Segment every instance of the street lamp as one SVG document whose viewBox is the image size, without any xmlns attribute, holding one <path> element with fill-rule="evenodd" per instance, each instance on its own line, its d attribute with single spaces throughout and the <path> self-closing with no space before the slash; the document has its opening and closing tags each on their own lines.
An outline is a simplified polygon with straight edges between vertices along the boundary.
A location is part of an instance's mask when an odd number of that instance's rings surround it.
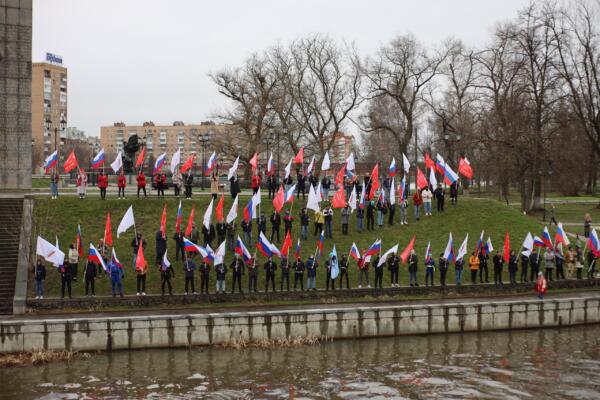
<svg viewBox="0 0 600 400">
<path fill-rule="evenodd" d="M 60 130 L 62 136 L 62 132 L 64 132 L 66 128 L 67 121 L 65 120 L 64 115 L 61 115 L 61 118 L 58 125 L 54 125 L 52 124 L 52 120 L 48 117 L 45 122 L 45 127 L 47 132 L 51 132 L 53 128 L 54 132 L 54 150 L 57 151 L 58 149 L 58 131 Z M 57 153 L 57 157 L 60 161 L 60 157 L 58 157 L 58 151 Z M 57 171 L 58 169 L 58 164 L 57 166 Z M 62 137 L 61 139 L 62 142 Z"/>
<path fill-rule="evenodd" d="M 203 191 L 205 187 L 205 182 L 206 154 L 206 147 L 210 139 L 210 134 L 208 133 L 202 133 L 204 134 L 199 134 L 198 139 L 200 142 L 202 146 L 202 157 L 203 161 L 202 174 L 202 180 L 201 187 Z"/>
</svg>

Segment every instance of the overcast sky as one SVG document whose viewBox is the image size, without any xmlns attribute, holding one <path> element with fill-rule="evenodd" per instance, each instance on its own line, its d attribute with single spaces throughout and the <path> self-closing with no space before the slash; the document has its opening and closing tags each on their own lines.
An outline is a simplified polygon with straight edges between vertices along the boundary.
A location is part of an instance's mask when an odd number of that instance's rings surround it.
<svg viewBox="0 0 600 400">
<path fill-rule="evenodd" d="M 278 43 L 285 43 L 311 33 L 326 33 L 334 38 L 355 42 L 362 56 L 372 54 L 396 35 L 411 32 L 426 43 L 434 45 L 451 36 L 461 39 L 470 46 L 481 46 L 486 43 L 495 24 L 513 17 L 529 1 L 523 0 L 422 0 L 418 1 L 382 0 L 231 0 L 207 1 L 176 0 L 33 0 L 33 61 L 43 61 L 46 51 L 61 55 L 68 70 L 68 124 L 83 129 L 88 135 L 99 135 L 100 126 L 109 125 L 118 120 L 133 125 L 149 120 L 159 124 L 170 124 L 176 120 L 197 124 L 227 104 L 206 75 L 225 66 L 237 66 L 251 53 Z"/>
</svg>

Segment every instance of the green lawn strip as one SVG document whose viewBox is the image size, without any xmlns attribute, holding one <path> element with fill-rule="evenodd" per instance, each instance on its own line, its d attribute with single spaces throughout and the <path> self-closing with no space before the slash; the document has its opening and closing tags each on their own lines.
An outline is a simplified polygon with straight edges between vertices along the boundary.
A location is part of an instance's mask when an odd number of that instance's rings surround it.
<svg viewBox="0 0 600 400">
<path fill-rule="evenodd" d="M 113 198 L 103 201 L 96 199 L 82 200 L 64 197 L 54 200 L 40 197 L 35 200 L 34 220 L 34 237 L 39 234 L 52 243 L 58 237 L 62 250 L 66 252 L 68 244 L 74 242 L 78 223 L 80 223 L 86 254 L 90 239 L 95 244 L 102 238 L 107 211 L 111 213 L 114 242 L 116 251 L 125 268 L 126 276 L 123 282 L 126 294 L 135 293 L 135 273 L 133 269 L 131 244 L 134 234 L 132 228 L 117 240 L 116 227 L 129 205 L 133 205 L 138 233 L 143 233 L 148 243 L 145 255 L 150 265 L 147 281 L 147 293 L 160 293 L 160 274 L 153 264 L 155 257 L 155 234 L 159 227 L 163 204 L 167 204 L 167 219 L 168 253 L 176 273 L 173 283 L 175 293 L 183 293 L 184 282 L 182 262 L 175 262 L 175 244 L 172 239 L 179 200 L 172 197 L 164 199 L 151 198 L 143 199 L 129 198 L 123 201 Z M 412 236 L 416 235 L 416 249 L 420 259 L 420 283 L 424 285 L 423 255 L 429 240 L 436 260 L 448 241 L 448 233 L 452 232 L 456 252 L 467 233 L 469 233 L 469 252 L 473 250 L 481 232 L 485 229 L 485 238 L 490 235 L 495 249 L 501 249 L 506 231 L 510 232 L 512 247 L 518 250 L 527 232 L 542 231 L 535 219 L 525 216 L 516 209 L 494 200 L 469 199 L 462 197 L 457 206 L 447 205 L 444 213 L 422 218 L 416 222 L 410 207 L 409 225 L 403 227 L 396 222 L 393 226 L 387 225 L 387 216 L 384 228 L 360 233 L 356 232 L 356 214 L 352 215 L 348 236 L 341 235 L 340 210 L 335 211 L 333 240 L 327 239 L 325 243 L 325 258 L 335 242 L 339 255 L 347 254 L 354 240 L 362 251 L 378 238 L 383 240 L 383 253 L 398 242 L 401 250 L 407 245 Z M 183 230 L 186 224 L 191 208 L 195 206 L 196 224 L 201 227 L 202 217 L 210 199 L 204 197 L 191 200 L 183 200 Z M 45 285 L 47 297 L 60 296 L 60 278 L 58 272 L 50 265 Z M 317 237 L 313 235 L 313 212 L 309 211 L 311 218 L 308 240 L 302 241 L 302 259 L 315 252 Z M 294 249 L 300 228 L 298 214 L 307 201 L 296 199 L 292 212 L 295 218 L 292 239 Z M 79 263 L 79 280 L 73 284 L 74 296 L 84 295 L 83 262 Z M 110 293 L 110 283 L 107 277 L 100 277 L 96 283 L 96 293 L 106 295 Z M 358 275 L 356 263 L 352 260 L 350 275 L 351 287 L 357 287 Z M 323 289 L 325 283 L 325 268 L 321 262 L 316 284 Z M 272 202 L 263 196 L 262 209 L 268 218 L 272 210 Z M 237 222 L 241 220 L 248 196 L 241 196 Z M 400 283 L 404 285 L 408 283 L 408 274 L 406 266 L 401 266 Z M 261 267 L 259 278 L 259 289 L 264 288 L 264 272 Z M 215 275 L 212 271 L 209 290 L 213 292 L 215 288 Z M 230 196 L 225 197 L 225 215 L 232 202 Z M 389 286 L 389 274 L 386 268 L 383 285 Z M 448 282 L 454 282 L 454 268 L 448 274 Z M 225 262 L 230 262 L 234 254 L 228 251 Z M 463 282 L 469 281 L 468 270 L 463 275 Z M 231 276 L 228 272 L 227 290 L 230 290 Z M 243 281 L 243 289 L 247 290 L 247 274 Z M 256 238 L 256 223 L 254 222 L 252 238 Z M 264 263 L 265 259 L 259 254 L 259 263 Z M 371 270 L 370 279 L 373 284 L 374 274 Z M 199 278 L 197 274 L 196 283 L 199 291 Z M 440 276 L 436 270 L 436 283 Z M 279 270 L 276 282 L 279 286 Z M 34 286 L 30 285 L 30 296 Z M 241 228 L 237 230 L 242 237 Z M 490 262 L 490 276 L 492 271 Z"/>
</svg>

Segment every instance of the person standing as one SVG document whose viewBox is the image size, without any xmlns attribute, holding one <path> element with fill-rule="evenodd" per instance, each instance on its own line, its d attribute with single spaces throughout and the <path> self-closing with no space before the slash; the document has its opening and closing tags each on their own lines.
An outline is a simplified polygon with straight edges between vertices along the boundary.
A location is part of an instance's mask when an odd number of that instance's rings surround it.
<svg viewBox="0 0 600 400">
<path fill-rule="evenodd" d="M 559 248 L 555 253 L 556 274 L 556 280 L 565 279 L 563 264 L 564 262 L 564 258 L 561 252 L 562 248 Z"/>
<path fill-rule="evenodd" d="M 168 287 L 169 295 L 173 296 L 172 295 L 172 289 L 171 278 L 174 277 L 174 270 L 170 265 L 166 265 L 163 261 L 159 266 L 159 270 L 161 275 L 161 288 L 162 296 L 166 295 L 165 294 L 165 290 L 166 286 Z"/>
<path fill-rule="evenodd" d="M 407 219 L 408 209 L 408 203 L 407 199 L 401 199 L 399 204 L 400 208 L 400 224 L 403 225 L 407 225 L 408 223 Z"/>
<path fill-rule="evenodd" d="M 516 284 L 516 276 L 518 269 L 518 259 L 514 250 L 511 250 L 510 252 L 508 264 L 509 275 L 510 283 L 512 284 Z"/>
<path fill-rule="evenodd" d="M 233 200 L 235 199 L 240 192 L 241 191 L 240 187 L 239 182 L 236 176 L 234 176 L 230 178 L 230 193 Z"/>
<path fill-rule="evenodd" d="M 356 211 L 357 211 L 357 230 L 358 232 L 362 232 L 364 229 L 364 212 L 363 207 L 359 206 Z"/>
<path fill-rule="evenodd" d="M 420 218 L 420 206 L 422 205 L 423 201 L 419 190 L 417 189 L 414 194 L 413 197 L 413 202 L 415 219 L 418 221 Z"/>
<path fill-rule="evenodd" d="M 544 256 L 545 266 L 545 277 L 547 281 L 553 281 L 553 275 L 555 259 L 555 255 L 553 250 L 549 249 L 545 252 Z"/>
<path fill-rule="evenodd" d="M 250 261 L 247 268 L 248 268 L 248 291 L 249 293 L 253 292 L 257 292 L 258 272 L 258 268 L 256 256 L 254 256 Z"/>
<path fill-rule="evenodd" d="M 163 258 L 163 257 L 167 250 L 167 242 L 166 238 L 163 233 L 160 229 L 156 231 L 155 240 L 155 248 L 156 252 L 155 265 L 160 268 Z"/>
<path fill-rule="evenodd" d="M 146 287 L 146 278 L 148 267 L 148 263 L 144 261 L 144 265 L 140 267 L 136 267 L 136 278 L 137 290 L 136 295 L 138 296 L 140 295 L 145 296 L 146 295 L 145 291 Z"/>
<path fill-rule="evenodd" d="M 314 222 L 314 228 L 315 226 L 314 232 L 314 236 L 316 236 L 322 232 L 323 231 L 324 219 L 324 215 L 323 213 L 320 209 L 319 211 L 315 211 Z"/>
<path fill-rule="evenodd" d="M 300 257 L 297 257 L 293 267 L 294 267 L 294 291 L 296 291 L 297 286 L 298 282 L 300 285 L 300 289 L 304 292 L 303 278 L 305 267 L 304 263 L 303 262 Z"/>
<path fill-rule="evenodd" d="M 58 197 L 58 187 L 60 179 L 60 174 L 59 176 L 58 171 L 57 167 L 54 172 L 51 174 L 50 179 L 51 198 L 53 199 L 57 199 Z"/>
<path fill-rule="evenodd" d="M 217 245 L 217 246 L 224 242 L 226 240 L 227 230 L 227 225 L 223 219 L 216 224 Z"/>
<path fill-rule="evenodd" d="M 307 277 L 307 290 L 316 290 L 316 273 L 318 266 L 318 264 L 313 255 L 310 255 L 309 258 L 306 263 Z"/>
<path fill-rule="evenodd" d="M 272 228 L 270 237 L 270 241 L 274 241 L 275 236 L 278 243 L 280 240 L 280 231 L 281 219 L 280 214 L 276 211 L 274 210 L 271 215 L 270 217 L 270 221 Z"/>
<path fill-rule="evenodd" d="M 389 212 L 388 219 L 388 224 L 393 227 L 394 221 L 396 207 L 396 204 L 394 204 L 389 201 L 387 203 L 388 207 L 387 207 Z M 394 188 L 391 188 L 391 190 L 394 190 Z"/>
<path fill-rule="evenodd" d="M 369 261 L 365 260 L 365 258 L 364 257 L 360 257 L 358 261 L 359 273 L 359 282 L 358 289 L 362 288 L 363 279 L 365 281 L 368 288 L 370 288 L 371 287 L 369 283 Z"/>
<path fill-rule="evenodd" d="M 284 226 L 284 238 L 290 231 L 290 236 L 293 226 L 293 216 L 290 215 L 290 210 L 286 208 L 285 214 L 283 218 Z M 277 240 L 279 241 L 279 236 Z"/>
<path fill-rule="evenodd" d="M 368 202 L 367 207 L 366 213 L 367 221 L 367 230 L 374 230 L 374 226 L 375 222 L 374 220 L 375 204 L 373 200 L 372 200 Z"/>
<path fill-rule="evenodd" d="M 418 257 L 415 250 L 413 248 L 410 252 L 410 253 L 408 261 L 409 265 L 408 269 L 409 271 L 409 279 L 410 285 L 411 287 L 415 286 L 418 287 L 417 275 L 418 269 Z"/>
<path fill-rule="evenodd" d="M 192 190 L 194 178 L 194 177 L 190 170 L 186 175 L 184 179 L 185 194 L 185 198 L 189 200 L 190 199 L 192 198 Z"/>
<path fill-rule="evenodd" d="M 139 199 L 140 195 L 140 191 L 143 191 L 144 195 L 144 197 L 147 197 L 146 186 L 146 178 L 142 170 L 140 170 L 136 177 L 137 187 L 137 196 Z"/>
<path fill-rule="evenodd" d="M 290 266 L 288 262 L 288 258 L 287 256 L 282 254 L 281 259 L 280 265 L 281 269 L 281 273 L 280 290 L 283 291 L 284 280 L 285 280 L 287 289 L 285 290 L 289 291 L 290 289 L 289 274 Z"/>
<path fill-rule="evenodd" d="M 162 196 L 164 199 L 164 191 L 166 187 L 167 183 L 166 174 L 164 173 L 160 173 L 156 175 L 157 196 L 160 197 Z"/>
<path fill-rule="evenodd" d="M 425 187 L 421 193 L 422 201 L 423 199 L 424 210 L 425 216 L 431 216 L 432 214 L 432 201 L 433 195 L 431 191 L 430 192 L 429 187 Z"/>
<path fill-rule="evenodd" d="M 501 256 L 498 250 L 493 257 L 494 271 L 494 284 L 497 285 L 501 285 L 503 284 L 502 279 L 502 272 L 504 261 L 502 254 Z"/>
<path fill-rule="evenodd" d="M 479 267 L 479 282 L 482 283 L 489 283 L 488 269 L 488 265 L 489 255 L 480 250 L 478 258 L 479 257 L 480 264 Z"/>
<path fill-rule="evenodd" d="M 215 227 L 214 224 L 210 223 L 208 228 L 203 224 L 202 230 L 204 243 L 204 246 L 208 246 L 213 247 L 213 241 L 216 235 Z"/>
<path fill-rule="evenodd" d="M 380 258 L 378 254 L 373 262 L 373 264 L 375 272 L 375 278 L 374 287 L 377 288 L 382 289 L 383 287 L 382 283 L 383 281 L 383 274 L 385 262 L 380 262 Z"/>
<path fill-rule="evenodd" d="M 538 295 L 538 299 L 543 300 L 544 296 L 547 291 L 547 282 L 542 272 L 538 272 L 538 276 L 535 287 L 535 290 Z"/>
<path fill-rule="evenodd" d="M 592 218 L 590 213 L 586 213 L 584 217 L 584 236 L 585 238 L 589 238 L 591 233 Z"/>
<path fill-rule="evenodd" d="M 379 229 L 383 229 L 384 220 L 384 216 L 387 212 L 387 206 L 385 202 L 380 197 L 377 202 L 377 222 Z"/>
<path fill-rule="evenodd" d="M 267 222 L 266 217 L 264 212 L 261 212 L 258 218 L 257 223 L 257 237 L 260 237 L 260 233 L 263 233 L 266 237 L 267 226 Z"/>
<path fill-rule="evenodd" d="M 242 277 L 243 273 L 243 262 L 236 252 L 234 259 L 230 265 L 230 267 L 232 270 L 232 286 L 231 293 L 233 294 L 235 291 L 235 286 L 237 282 L 239 293 L 243 293 L 241 286 Z"/>
<path fill-rule="evenodd" d="M 80 199 L 85 199 L 88 180 L 87 175 L 85 172 L 85 170 L 81 168 L 78 173 L 76 182 L 78 195 Z"/>
<path fill-rule="evenodd" d="M 443 287 L 447 286 L 446 285 L 446 278 L 449 264 L 448 260 L 444 257 L 444 253 L 441 253 L 439 257 L 438 263 L 440 275 L 440 285 Z"/>
<path fill-rule="evenodd" d="M 46 277 L 46 268 L 41 259 L 37 259 L 36 265 L 34 267 L 35 291 L 36 295 L 35 299 L 43 299 L 44 295 L 44 281 Z"/>
<path fill-rule="evenodd" d="M 469 265 L 471 273 L 471 284 L 476 284 L 477 280 L 477 276 L 479 271 L 480 263 L 479 257 L 473 252 L 470 257 L 469 260 Z"/>
<path fill-rule="evenodd" d="M 397 255 L 393 253 L 389 257 L 387 261 L 388 265 L 388 268 L 390 272 L 390 281 L 391 287 L 399 287 L 399 276 L 398 278 L 399 273 L 399 269 L 400 259 Z"/>
<path fill-rule="evenodd" d="M 268 257 L 268 261 L 264 264 L 264 268 L 266 273 L 265 286 L 265 292 L 268 292 L 269 282 L 271 283 L 273 292 L 276 292 L 275 283 L 275 276 L 277 268 L 277 264 L 272 260 L 272 257 Z"/>
<path fill-rule="evenodd" d="M 98 178 L 97 185 L 100 191 L 100 195 L 102 200 L 105 200 L 107 188 L 108 186 L 108 178 L 104 173 L 103 171 L 100 171 Z"/>
<path fill-rule="evenodd" d="M 176 252 L 176 261 L 179 261 L 179 255 L 181 255 L 181 259 L 184 260 L 185 258 L 185 254 L 184 247 L 185 249 L 184 240 L 184 236 L 182 232 L 180 231 L 181 232 L 176 232 L 173 237 L 174 242 L 175 240 Z"/>
<path fill-rule="evenodd" d="M 528 271 L 529 257 L 525 254 L 522 253 L 520 259 L 521 257 L 521 266 L 520 283 L 524 283 L 528 282 Z"/>
<path fill-rule="evenodd" d="M 275 197 L 276 191 L 278 187 L 277 177 L 273 174 L 268 176 L 267 180 L 268 190 L 268 198 L 271 199 Z"/>
<path fill-rule="evenodd" d="M 112 295 L 114 297 L 116 297 L 117 289 L 118 289 L 120 297 L 123 297 L 123 293 L 122 278 L 124 277 L 124 273 L 122 269 L 115 263 L 111 260 L 107 265 L 108 273 L 110 278 Z"/>
<path fill-rule="evenodd" d="M 450 186 L 450 195 L 451 205 L 453 205 L 453 206 L 457 204 L 458 192 L 458 181 L 454 181 Z"/>
<path fill-rule="evenodd" d="M 323 200 L 328 201 L 328 196 L 331 186 L 331 182 L 328 176 L 324 175 L 323 179 L 321 181 L 321 187 Z"/>
<path fill-rule="evenodd" d="M 577 243 L 576 246 L 576 261 L 577 279 L 582 279 L 582 273 L 584 265 L 584 259 L 581 247 Z M 588 252 L 588 257 L 592 257 L 590 255 L 591 252 L 593 256 L 592 251 Z M 591 266 L 591 261 L 587 264 Z M 592 259 L 588 258 L 588 261 Z"/>
<path fill-rule="evenodd" d="M 331 285 L 331 290 L 335 290 L 335 280 L 332 275 L 334 266 L 338 263 L 336 256 L 332 253 L 331 252 L 329 259 L 325 262 L 326 270 L 326 290 L 329 291 Z"/>
<path fill-rule="evenodd" d="M 201 289 L 201 293 L 208 294 L 209 292 L 208 283 L 209 285 L 210 271 L 210 265 L 203 259 L 199 266 L 200 280 Z"/>
<path fill-rule="evenodd" d="M 216 200 L 218 196 L 219 191 L 219 187 L 218 180 L 215 174 L 213 173 L 211 177 L 211 184 L 210 188 L 211 192 L 211 197 L 212 195 L 213 200 Z M 260 186 L 260 178 L 259 180 L 259 188 Z"/>
<path fill-rule="evenodd" d="M 174 174 L 172 176 L 173 185 L 174 189 L 174 196 L 176 197 L 180 197 L 182 186 L 183 188 L 183 177 L 180 171 L 176 170 Z"/>
<path fill-rule="evenodd" d="M 348 205 L 341 210 L 341 214 L 342 234 L 344 235 L 348 235 L 348 227 L 350 211 Z"/>
<path fill-rule="evenodd" d="M 194 273 L 196 269 L 196 266 L 190 256 L 183 262 L 184 270 L 185 284 L 185 288 L 184 295 L 188 295 L 190 288 L 193 295 L 197 294 L 196 289 L 195 291 Z"/>
<path fill-rule="evenodd" d="M 342 255 L 339 266 L 340 268 L 340 277 L 339 281 L 340 283 L 339 288 L 343 290 L 343 284 L 345 278 L 346 284 L 346 288 L 349 289 L 349 272 L 348 274 L 349 261 L 346 255 Z"/>
<path fill-rule="evenodd" d="M 65 290 L 67 288 L 69 300 L 71 297 L 71 285 L 72 275 L 71 268 L 69 263 L 64 263 L 60 267 L 61 285 L 61 298 L 65 298 Z"/>
<path fill-rule="evenodd" d="M 141 233 L 137 233 L 136 237 L 132 240 L 131 245 L 133 253 L 132 262 L 135 269 L 136 260 L 140 244 L 142 246 L 143 250 L 145 250 L 147 245 L 147 243 L 145 239 L 144 240 Z"/>
<path fill-rule="evenodd" d="M 433 288 L 434 285 L 435 287 L 434 283 L 435 261 L 433 257 L 428 257 L 425 261 L 425 269 L 426 273 L 425 276 L 426 286 L 429 286 L 429 282 Z"/>
<path fill-rule="evenodd" d="M 441 184 L 442 183 L 438 183 L 437 187 L 434 192 L 434 196 L 436 200 L 436 204 L 438 213 L 440 213 L 444 211 L 445 191 Z"/>
<path fill-rule="evenodd" d="M 250 246 L 254 245 L 253 244 L 252 239 L 252 221 L 251 219 L 247 221 L 243 218 L 242 221 L 241 225 L 244 237 L 244 241 Z"/>
<path fill-rule="evenodd" d="M 219 293 L 224 294 L 226 289 L 226 284 L 225 280 L 226 280 L 227 267 L 222 263 L 215 265 L 216 277 L 216 292 Z M 207 292 L 208 294 L 208 289 Z"/>
<path fill-rule="evenodd" d="M 97 276 L 97 265 L 92 262 L 88 260 L 84 269 L 85 287 L 85 295 L 95 297 L 95 280 Z"/>
<path fill-rule="evenodd" d="M 331 205 L 327 205 L 323 213 L 325 226 L 325 236 L 328 238 L 332 238 L 332 228 L 333 214 L 333 210 L 331 207 Z"/>
<path fill-rule="evenodd" d="M 226 233 L 227 237 L 227 246 L 230 251 L 234 251 L 235 245 L 235 238 L 237 230 L 237 226 L 235 220 L 232 220 L 231 222 L 227 224 L 227 229 Z"/>
<path fill-rule="evenodd" d="M 297 195 L 299 199 L 301 194 L 302 196 L 303 201 L 305 199 L 306 187 L 306 178 L 302 172 L 298 172 L 297 175 Z"/>
<path fill-rule="evenodd" d="M 301 232 L 301 239 L 306 241 L 308 233 L 309 217 L 306 208 L 302 208 L 300 215 Z"/>
<path fill-rule="evenodd" d="M 538 274 L 540 265 L 540 256 L 536 247 L 534 247 L 530 256 L 530 265 L 531 269 L 530 274 L 530 281 L 533 282 L 537 279 Z"/>
<path fill-rule="evenodd" d="M 125 199 L 126 178 L 124 173 L 122 169 L 117 179 L 118 193 L 118 198 L 121 199 L 121 198 Z"/>
<path fill-rule="evenodd" d="M 68 262 L 70 267 L 71 273 L 71 277 L 73 281 L 77 281 L 78 269 L 78 262 L 79 256 L 78 251 L 75 247 L 75 243 L 71 243 L 69 247 L 68 256 Z"/>
</svg>

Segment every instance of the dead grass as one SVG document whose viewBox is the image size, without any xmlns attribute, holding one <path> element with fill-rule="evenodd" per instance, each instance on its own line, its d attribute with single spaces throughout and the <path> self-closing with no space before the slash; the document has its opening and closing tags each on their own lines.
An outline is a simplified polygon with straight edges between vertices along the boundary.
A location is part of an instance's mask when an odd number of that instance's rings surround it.
<svg viewBox="0 0 600 400">
<path fill-rule="evenodd" d="M 27 365 L 39 365 L 52 362 L 65 361 L 69 362 L 76 357 L 80 356 L 85 357 L 89 357 L 89 354 L 85 353 L 80 353 L 72 351 L 35 350 L 37 351 L 12 354 L 0 354 L 0 367 L 11 367 Z"/>
<path fill-rule="evenodd" d="M 259 348 L 264 349 L 276 347 L 290 347 L 311 345 L 315 345 L 324 342 L 332 341 L 332 338 L 326 337 L 306 336 L 308 337 L 291 337 L 280 339 L 262 339 L 251 341 L 244 338 L 235 339 L 235 340 L 217 345 L 217 347 L 235 349 L 237 350 L 249 348 Z"/>
</svg>

